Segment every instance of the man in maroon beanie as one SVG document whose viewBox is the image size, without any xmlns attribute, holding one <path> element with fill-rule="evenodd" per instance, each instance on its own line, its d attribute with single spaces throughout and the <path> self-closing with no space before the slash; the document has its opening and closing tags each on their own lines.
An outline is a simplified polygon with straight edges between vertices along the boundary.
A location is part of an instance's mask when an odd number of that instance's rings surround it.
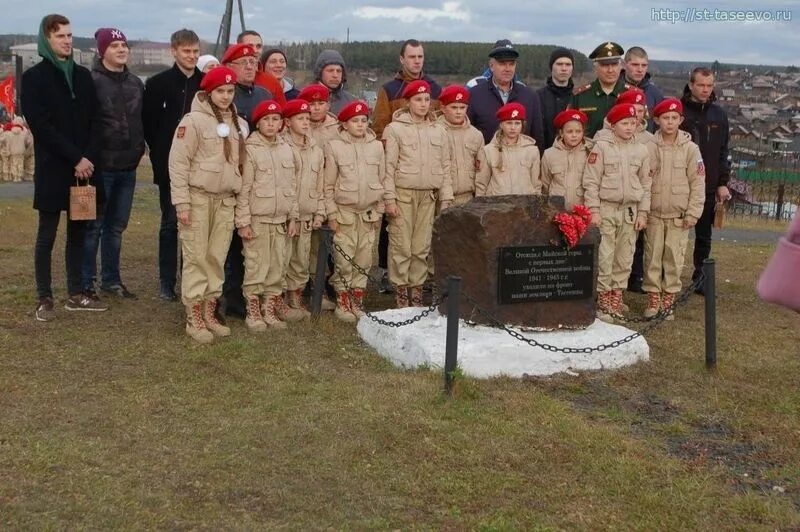
<svg viewBox="0 0 800 532">
<path fill-rule="evenodd" d="M 93 67 L 92 74 L 98 99 L 101 137 L 98 179 L 104 180 L 105 202 L 100 209 L 96 220 L 89 222 L 84 247 L 84 259 L 82 271 L 84 292 L 91 297 L 96 297 L 97 250 L 101 247 L 101 265 L 100 288 L 103 292 L 125 298 L 136 298 L 123 283 L 120 274 L 120 259 L 122 235 L 128 224 L 132 205 L 136 180 L 136 169 L 143 154 L 145 145 L 142 112 L 144 86 L 140 79 L 128 71 L 129 48 L 126 37 L 118 28 L 99 28 L 95 34 L 98 58 Z"/>
</svg>

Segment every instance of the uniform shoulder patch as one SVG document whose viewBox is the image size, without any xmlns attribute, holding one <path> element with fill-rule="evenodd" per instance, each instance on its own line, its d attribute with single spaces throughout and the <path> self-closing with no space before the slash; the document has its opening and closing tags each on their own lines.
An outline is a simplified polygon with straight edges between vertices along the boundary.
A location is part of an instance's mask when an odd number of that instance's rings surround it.
<svg viewBox="0 0 800 532">
<path fill-rule="evenodd" d="M 588 164 L 593 164 L 596 162 L 597 158 L 597 154 L 596 152 L 592 152 L 589 154 L 588 161 L 587 159 Z"/>
<path fill-rule="evenodd" d="M 589 89 L 591 86 L 591 84 L 587 84 L 583 86 L 575 88 L 573 91 L 573 95 L 577 95 L 582 93 Z"/>
<path fill-rule="evenodd" d="M 180 126 L 177 129 L 176 136 L 179 140 L 185 137 L 186 130 L 186 126 Z"/>
</svg>

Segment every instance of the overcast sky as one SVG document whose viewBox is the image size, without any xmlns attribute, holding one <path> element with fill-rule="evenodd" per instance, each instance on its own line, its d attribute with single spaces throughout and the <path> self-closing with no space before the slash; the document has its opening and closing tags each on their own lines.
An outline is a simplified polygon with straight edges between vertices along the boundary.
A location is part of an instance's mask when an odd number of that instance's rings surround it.
<svg viewBox="0 0 800 532">
<path fill-rule="evenodd" d="M 293 0 L 289 2 L 243 0 L 247 28 L 261 32 L 267 42 L 333 39 L 345 41 L 349 26 L 351 40 L 400 40 L 411 37 L 423 40 L 443 40 L 492 42 L 500 38 L 509 38 L 519 43 L 564 45 L 588 53 L 601 42 L 612 39 L 625 47 L 641 45 L 656 59 L 738 63 L 800 65 L 800 4 L 797 0 L 766 3 L 712 0 L 695 2 L 672 0 L 659 3 L 612 0 L 580 0 L 499 2 L 483 0 L 426 1 L 412 0 Z M 1 0 L 0 33 L 36 33 L 42 15 L 57 11 L 71 19 L 75 36 L 91 36 L 100 26 L 117 26 L 130 38 L 166 41 L 174 30 L 184 26 L 194 29 L 205 40 L 215 42 L 225 4 L 225 0 Z M 695 19 L 705 15 L 702 9 L 727 11 L 717 16 L 730 15 L 730 10 L 751 11 L 737 16 L 756 18 L 792 18 L 788 21 L 668 21 L 667 17 L 690 17 L 693 8 Z M 235 12 L 232 34 L 239 32 L 238 13 Z M 684 11 L 668 13 L 661 8 Z"/>
</svg>

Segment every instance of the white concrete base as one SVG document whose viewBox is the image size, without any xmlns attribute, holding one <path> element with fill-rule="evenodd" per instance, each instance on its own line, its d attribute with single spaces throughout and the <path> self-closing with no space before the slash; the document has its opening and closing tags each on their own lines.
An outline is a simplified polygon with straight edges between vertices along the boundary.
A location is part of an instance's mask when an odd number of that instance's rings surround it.
<svg viewBox="0 0 800 532">
<path fill-rule="evenodd" d="M 572 371 L 614 369 L 649 360 L 649 346 L 642 336 L 628 343 L 601 352 L 595 351 L 588 354 L 567 354 L 535 348 L 512 337 L 503 330 L 481 325 L 468 325 L 462 320 L 459 325 L 458 366 L 467 375 L 478 378 L 486 378 L 500 376 L 521 377 L 525 375 L 547 375 Z M 361 338 L 381 355 L 400 367 L 413 368 L 424 366 L 439 370 L 444 367 L 446 338 L 446 317 L 436 312 L 409 326 L 395 328 L 379 325 L 366 317 L 360 319 L 357 328 Z M 582 331 L 522 332 L 523 336 L 548 344 L 563 347 L 592 347 L 620 340 L 633 333 L 630 329 L 596 320 L 594 324 Z M 382 319 L 394 322 L 402 321 L 419 314 L 421 309 L 388 309 L 374 314 Z"/>
</svg>

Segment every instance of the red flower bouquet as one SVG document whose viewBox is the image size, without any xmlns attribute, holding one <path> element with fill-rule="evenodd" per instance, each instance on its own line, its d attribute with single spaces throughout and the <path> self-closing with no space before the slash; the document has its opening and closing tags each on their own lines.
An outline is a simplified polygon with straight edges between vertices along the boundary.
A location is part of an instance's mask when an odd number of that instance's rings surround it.
<svg viewBox="0 0 800 532">
<path fill-rule="evenodd" d="M 589 209 L 582 205 L 575 205 L 571 213 L 566 212 L 562 212 L 556 215 L 553 220 L 558 226 L 564 240 L 569 248 L 575 247 L 585 233 L 591 222 L 591 213 Z"/>
</svg>

